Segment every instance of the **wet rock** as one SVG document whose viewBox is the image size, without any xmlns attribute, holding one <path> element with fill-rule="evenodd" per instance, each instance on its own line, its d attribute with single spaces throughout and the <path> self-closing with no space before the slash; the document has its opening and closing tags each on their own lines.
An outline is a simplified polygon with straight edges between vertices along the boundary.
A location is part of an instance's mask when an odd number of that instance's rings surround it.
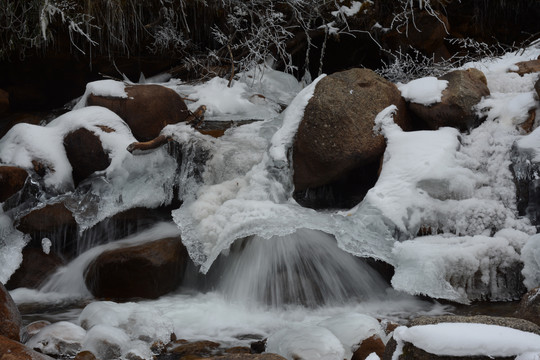
<svg viewBox="0 0 540 360">
<path fill-rule="evenodd" d="M 100 138 L 93 132 L 84 128 L 80 128 L 66 135 L 63 142 L 68 159 L 72 167 L 72 174 L 74 185 L 77 186 L 81 181 L 85 179 L 93 173 L 97 171 L 104 170 L 109 166 L 111 161 L 103 148 Z"/>
<path fill-rule="evenodd" d="M 381 338 L 376 335 L 374 335 L 369 338 L 363 340 L 359 347 L 354 353 L 351 360 L 364 360 L 372 353 L 376 353 L 379 357 L 383 356 L 385 349 L 385 345 Z"/>
<path fill-rule="evenodd" d="M 515 313 L 515 316 L 529 321 L 539 326 L 540 326 L 540 286 L 531 290 L 525 294 L 520 302 L 518 307 Z"/>
<path fill-rule="evenodd" d="M 85 284 L 94 296 L 119 299 L 124 299 L 136 297 L 149 298 L 156 298 L 175 289 L 180 285 L 187 262 L 189 258 L 186 250 L 179 237 L 174 237 L 154 241 L 140 245 L 117 249 L 104 252 L 91 262 L 85 273 Z"/>
<path fill-rule="evenodd" d="M 263 340 L 252 342 L 250 345 L 251 351 L 254 353 L 263 353 L 266 349 L 266 345 L 267 339 L 263 339 Z"/>
<path fill-rule="evenodd" d="M 409 128 L 406 116 L 405 104 L 397 87 L 368 69 L 352 69 L 347 71 L 336 73 L 324 78 L 317 84 L 313 96 L 307 105 L 293 145 L 294 186 L 297 191 L 316 187 L 336 181 L 352 170 L 364 167 L 380 161 L 385 149 L 385 141 L 382 135 L 375 135 L 373 131 L 375 117 L 385 108 L 391 105 L 399 106 L 395 120 L 404 130 Z M 366 174 L 366 178 L 372 178 L 372 174 Z"/>
<path fill-rule="evenodd" d="M 92 352 L 88 351 L 82 351 L 75 356 L 74 360 L 98 360 Z"/>
<path fill-rule="evenodd" d="M 442 96 L 441 101 L 430 106 L 414 103 L 408 103 L 410 111 L 427 124 L 428 128 L 435 129 L 447 126 L 457 128 L 464 131 L 476 126 L 480 121 L 472 107 L 479 103 L 483 96 L 488 96 L 490 92 L 487 86 L 487 81 L 484 74 L 480 71 L 476 69 L 468 69 L 466 70 L 457 70 L 440 77 L 439 79 L 448 81 L 447 88 L 442 91 Z"/>
<path fill-rule="evenodd" d="M 28 176 L 27 171 L 21 168 L 12 166 L 0 166 L 0 203 L 2 203 L 22 189 Z"/>
<path fill-rule="evenodd" d="M 22 319 L 18 309 L 16 305 L 11 297 L 9 293 L 2 283 L 0 283 L 0 336 L 2 336 L 16 341 L 20 341 L 21 337 L 21 333 Z"/>
<path fill-rule="evenodd" d="M 509 71 L 518 73 L 521 76 L 532 73 L 540 72 L 540 59 L 534 59 L 536 60 L 531 60 L 527 61 L 519 62 L 514 65 L 515 67 L 510 69 Z"/>
<path fill-rule="evenodd" d="M 27 346 L 42 353 L 53 356 L 74 356 L 81 350 L 83 341 L 86 335 L 86 331 L 78 325 L 65 321 L 59 321 L 61 322 L 54 323 L 43 328 L 26 343 Z"/>
<path fill-rule="evenodd" d="M 23 256 L 23 260 L 20 266 L 10 278 L 5 287 L 10 290 L 23 287 L 33 289 L 38 288 L 44 280 L 56 270 L 60 266 L 64 264 L 60 257 L 53 253 L 45 254 L 42 249 L 30 247 L 25 247 L 22 252 Z"/>
<path fill-rule="evenodd" d="M 76 250 L 76 244 L 77 224 L 70 210 L 67 209 L 63 203 L 49 204 L 42 208 L 34 210 L 29 213 L 20 219 L 17 229 L 22 232 L 30 235 L 32 239 L 32 245 L 35 247 L 41 247 L 42 239 L 47 238 L 52 241 L 53 249 L 63 256 L 72 257 Z"/>
<path fill-rule="evenodd" d="M 0 114 L 1 114 L 8 111 L 9 109 L 9 93 L 2 89 L 0 89 Z"/>
<path fill-rule="evenodd" d="M 106 107 L 116 113 L 127 123 L 136 139 L 140 141 L 148 141 L 156 138 L 164 127 L 169 124 L 173 124 L 184 121 L 187 117 L 189 113 L 188 109 L 181 97 L 174 91 L 168 88 L 158 85 L 134 85 L 125 87 L 128 98 L 110 97 L 99 96 L 91 94 L 87 100 L 87 105 L 94 105 Z"/>
<path fill-rule="evenodd" d="M 219 343 L 211 341 L 199 341 L 191 343 L 184 343 L 180 340 L 180 345 L 172 348 L 168 351 L 172 354 L 182 357 L 192 356 L 207 357 L 211 355 L 215 355 L 220 345 Z"/>
<path fill-rule="evenodd" d="M 10 339 L 6 337 L 0 335 L 0 359 L 4 360 L 54 360 L 54 359 L 46 355 L 37 352 L 16 341 Z"/>
</svg>

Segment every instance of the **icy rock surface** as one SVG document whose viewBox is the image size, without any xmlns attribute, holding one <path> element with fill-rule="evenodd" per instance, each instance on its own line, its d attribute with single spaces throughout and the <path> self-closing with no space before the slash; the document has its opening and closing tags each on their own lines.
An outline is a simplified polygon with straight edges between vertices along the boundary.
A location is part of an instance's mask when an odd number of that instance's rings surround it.
<svg viewBox="0 0 540 360">
<path fill-rule="evenodd" d="M 67 355 L 74 356 L 81 350 L 82 344 L 86 335 L 86 331 L 82 328 L 70 322 L 62 321 L 47 326 L 31 338 L 25 345 L 48 355 Z"/>
</svg>

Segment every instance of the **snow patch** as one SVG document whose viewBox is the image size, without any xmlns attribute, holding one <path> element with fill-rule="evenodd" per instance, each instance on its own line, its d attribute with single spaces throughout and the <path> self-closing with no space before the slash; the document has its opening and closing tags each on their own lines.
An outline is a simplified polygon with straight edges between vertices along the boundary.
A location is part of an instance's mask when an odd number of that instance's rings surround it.
<svg viewBox="0 0 540 360">
<path fill-rule="evenodd" d="M 435 77 L 425 77 L 423 78 L 415 79 L 406 84 L 397 83 L 397 85 L 404 99 L 410 102 L 420 104 L 427 106 L 440 102 L 442 97 L 442 91 L 446 89 L 448 85 L 448 81 L 444 80 L 440 80 Z"/>
</svg>

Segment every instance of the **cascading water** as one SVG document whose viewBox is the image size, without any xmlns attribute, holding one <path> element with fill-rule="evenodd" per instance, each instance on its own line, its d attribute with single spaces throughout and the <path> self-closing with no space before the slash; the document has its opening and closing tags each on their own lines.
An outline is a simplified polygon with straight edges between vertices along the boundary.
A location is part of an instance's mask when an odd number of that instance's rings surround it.
<svg viewBox="0 0 540 360">
<path fill-rule="evenodd" d="M 235 301 L 266 303 L 278 308 L 286 304 L 302 304 L 310 306 L 339 304 L 354 301 L 382 299 L 385 290 L 388 286 L 376 272 L 361 260 L 339 249 L 333 236 L 315 230 L 299 229 L 293 234 L 266 239 L 256 236 L 235 242 L 227 257 L 219 287 L 226 297 Z"/>
</svg>

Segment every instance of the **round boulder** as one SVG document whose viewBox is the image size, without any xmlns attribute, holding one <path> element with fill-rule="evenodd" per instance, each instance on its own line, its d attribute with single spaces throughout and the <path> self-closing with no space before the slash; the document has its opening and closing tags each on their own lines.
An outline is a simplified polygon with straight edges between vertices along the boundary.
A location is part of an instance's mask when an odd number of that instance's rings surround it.
<svg viewBox="0 0 540 360">
<path fill-rule="evenodd" d="M 405 130 L 409 129 L 405 103 L 397 87 L 392 83 L 384 79 L 371 70 L 358 68 L 332 74 L 322 79 L 316 86 L 313 97 L 308 102 L 293 145 L 294 186 L 297 191 L 316 187 L 336 181 L 351 171 L 380 161 L 385 149 L 384 136 L 375 134 L 373 130 L 375 118 L 382 110 L 391 105 L 399 107 L 394 121 Z"/>
<path fill-rule="evenodd" d="M 140 141 L 148 141 L 153 139 L 158 136 L 162 129 L 169 124 L 173 124 L 184 121 L 189 114 L 189 110 L 180 96 L 174 90 L 158 85 L 133 85 L 124 87 L 128 98 L 114 97 L 108 97 L 90 94 L 87 100 L 87 106 L 94 105 L 106 107 L 117 114 L 127 123 L 136 139 Z"/>
<path fill-rule="evenodd" d="M 12 166 L 0 166 L 0 204 L 6 200 L 13 195 L 22 189 L 28 176 L 27 171 L 21 168 Z"/>
<path fill-rule="evenodd" d="M 481 101 L 482 97 L 490 95 L 485 75 L 479 70 L 471 68 L 466 70 L 455 70 L 439 78 L 439 79 L 448 81 L 447 88 L 442 91 L 442 96 L 441 101 L 430 106 L 414 103 L 409 103 L 409 109 L 431 129 L 435 130 L 441 127 L 453 127 L 464 131 L 472 128 L 480 122 L 473 107 Z"/>
<path fill-rule="evenodd" d="M 73 181 L 76 186 L 83 180 L 96 171 L 104 170 L 110 165 L 110 161 L 109 157 L 103 148 L 100 138 L 93 132 L 85 128 L 80 128 L 66 135 L 63 142 L 68 159 L 72 167 L 72 173 Z"/>
<path fill-rule="evenodd" d="M 85 272 L 85 284 L 94 296 L 104 298 L 124 299 L 137 297 L 144 298 L 156 298 L 176 289 L 181 283 L 188 258 L 187 251 L 179 237 L 172 237 L 153 241 L 140 245 L 116 249 L 104 252 L 91 262 Z"/>
<path fill-rule="evenodd" d="M 0 285 L 0 335 L 16 341 L 20 341 L 21 333 L 22 319 L 17 307 L 7 290 L 1 282 Z"/>
</svg>

